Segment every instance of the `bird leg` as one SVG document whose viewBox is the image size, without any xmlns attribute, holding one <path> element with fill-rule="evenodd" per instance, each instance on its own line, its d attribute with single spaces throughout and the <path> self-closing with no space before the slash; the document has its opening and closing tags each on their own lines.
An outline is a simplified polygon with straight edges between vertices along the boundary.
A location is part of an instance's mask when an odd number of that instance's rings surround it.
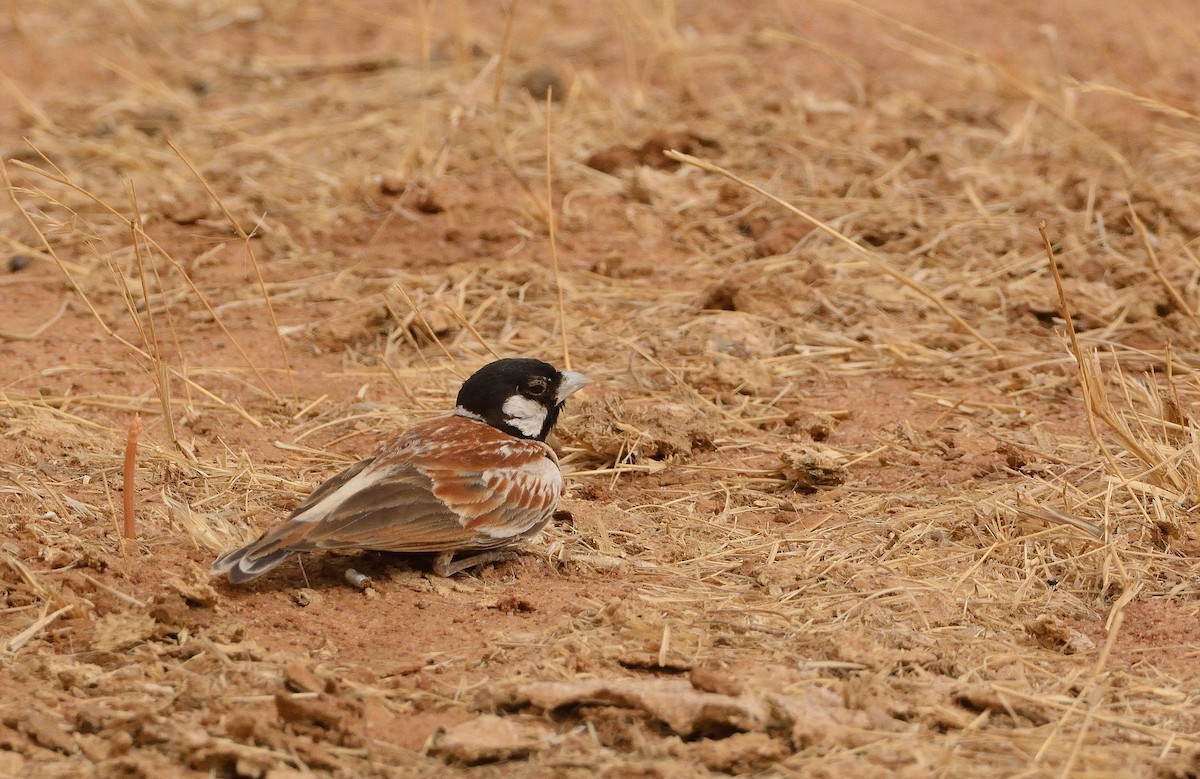
<svg viewBox="0 0 1200 779">
<path fill-rule="evenodd" d="M 435 558 L 432 571 L 440 577 L 449 577 L 463 570 L 473 567 L 490 563 L 514 560 L 519 557 L 517 552 L 510 550 L 494 550 L 473 555 L 452 563 L 454 552 L 441 552 Z"/>
</svg>

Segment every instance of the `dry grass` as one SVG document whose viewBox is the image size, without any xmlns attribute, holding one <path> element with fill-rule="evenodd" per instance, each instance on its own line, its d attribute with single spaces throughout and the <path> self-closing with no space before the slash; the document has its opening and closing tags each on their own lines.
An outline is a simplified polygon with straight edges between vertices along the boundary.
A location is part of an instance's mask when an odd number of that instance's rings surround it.
<svg viewBox="0 0 1200 779">
<path fill-rule="evenodd" d="M 846 1 L 821 6 L 810 33 L 780 10 L 752 7 L 734 23 L 714 6 L 682 24 L 672 4 L 629 2 L 610 20 L 588 9 L 514 4 L 507 15 L 457 4 L 395 17 L 366 4 L 103 3 L 18 10 L 3 35 L 24 51 L 97 51 L 90 37 L 124 36 L 90 88 L 39 91 L 15 76 L 0 80 L 27 143 L 2 150 L 12 206 L 0 211 L 0 243 L 34 260 L 33 275 L 0 280 L 32 302 L 26 318 L 0 321 L 9 364 L 0 393 L 0 684 L 17 691 L 0 704 L 0 771 L 50 775 L 266 775 L 276 767 L 339 776 L 441 776 L 447 761 L 502 760 L 480 775 L 680 776 L 761 771 L 782 775 L 1027 776 L 1194 775 L 1200 745 L 1195 506 L 1200 505 L 1197 320 L 1200 149 L 1194 113 L 1177 107 L 1167 51 L 1189 50 L 1180 38 L 1159 38 L 1139 89 L 1120 71 L 1074 80 L 1069 46 L 1018 69 Z M 495 355 L 565 356 L 597 384 L 565 417 L 559 436 L 573 520 L 555 525 L 512 576 L 438 580 L 379 562 L 364 594 L 310 569 L 243 594 L 209 586 L 202 565 L 286 512 L 306 490 L 399 427 L 446 408 L 460 378 Z M 585 164 L 595 152 L 659 137 L 683 153 L 604 173 Z M 137 540 L 121 544 L 127 426 L 145 420 L 136 458 Z M 484 711 L 513 725 L 494 754 L 454 725 Z M 553 103 L 518 86 L 524 73 L 557 59 L 566 94 Z M 826 26 L 842 18 L 888 45 L 882 64 Z M 355 619 L 373 636 L 394 632 L 395 646 L 362 645 Z M 367 31 L 408 50 L 353 43 Z M 1043 219 L 1057 266 L 1049 264 L 1036 228 Z M 888 80 L 896 57 L 916 84 Z M 1133 124 L 1125 129 L 1104 118 L 1113 105 Z"/>
</svg>

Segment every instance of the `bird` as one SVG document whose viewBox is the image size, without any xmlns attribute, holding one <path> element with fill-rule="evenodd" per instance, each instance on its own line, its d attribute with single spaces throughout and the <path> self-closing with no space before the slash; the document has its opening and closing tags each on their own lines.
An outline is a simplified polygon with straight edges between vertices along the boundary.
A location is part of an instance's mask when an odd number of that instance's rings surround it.
<svg viewBox="0 0 1200 779">
<path fill-rule="evenodd" d="M 233 585 L 258 577 L 299 552 L 326 550 L 368 550 L 434 554 L 433 573 L 446 578 L 473 566 L 515 558 L 510 546 L 539 532 L 551 519 L 564 483 L 556 454 L 545 440 L 557 421 L 567 398 L 591 381 L 585 375 L 532 358 L 505 358 L 487 364 L 462 382 L 453 412 L 420 423 L 383 443 L 373 456 L 357 462 L 318 486 L 285 520 L 247 545 L 220 556 L 211 566 L 213 575 L 225 575 Z M 472 553 L 455 561 L 455 554 Z"/>
</svg>

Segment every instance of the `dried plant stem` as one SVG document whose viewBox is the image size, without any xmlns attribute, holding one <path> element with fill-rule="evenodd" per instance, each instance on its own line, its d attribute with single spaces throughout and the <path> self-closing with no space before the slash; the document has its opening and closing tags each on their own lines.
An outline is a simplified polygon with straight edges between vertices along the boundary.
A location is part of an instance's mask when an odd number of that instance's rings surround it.
<svg viewBox="0 0 1200 779">
<path fill-rule="evenodd" d="M 418 319 L 428 335 L 448 359 L 453 363 L 458 363 L 457 359 L 446 347 L 438 337 L 427 319 L 402 284 L 397 283 L 392 286 L 404 299 L 406 303 Z M 403 327 L 403 319 L 393 310 L 389 302 L 388 307 L 399 326 Z"/>
<path fill-rule="evenodd" d="M 4 73 L 0 72 L 0 85 L 13 99 L 35 125 L 42 128 L 53 128 L 54 124 L 46 113 L 35 103 Z"/>
<path fill-rule="evenodd" d="M 0 330 L 0 339 L 22 341 L 31 341 L 36 339 L 59 320 L 65 312 L 68 304 L 65 300 L 59 307 L 57 311 L 51 317 L 28 333 L 18 333 L 4 330 Z"/>
<path fill-rule="evenodd" d="M 277 399 L 277 395 L 258 367 L 257 363 L 250 358 L 184 267 L 151 236 L 137 227 L 139 235 L 148 245 L 160 252 L 180 275 L 213 320 L 260 382 L 266 392 Z M 16 191 L 12 186 L 4 162 L 0 158 L 0 171 L 14 203 L 21 212 L 24 219 L 37 233 L 48 253 L 71 283 L 72 287 L 80 296 L 108 334 L 125 344 L 130 345 L 114 333 L 102 319 L 97 311 L 48 242 L 42 232 L 15 197 Z M 130 221 L 123 214 L 88 190 L 74 182 L 35 147 L 34 151 L 56 172 L 52 173 L 19 160 L 13 162 L 16 166 L 69 188 L 88 198 L 98 206 L 126 223 Z"/>
<path fill-rule="evenodd" d="M 140 357 L 150 360 L 151 355 L 114 331 L 103 318 L 91 300 L 83 290 L 68 266 L 64 263 L 43 231 L 33 219 L 17 198 L 4 161 L 0 157 L 0 176 L 12 202 L 26 223 L 38 237 L 44 249 L 64 276 L 71 287 L 107 335 Z M 230 404 L 186 375 L 172 370 L 175 375 L 221 407 L 234 412 L 256 427 L 262 427 L 263 423 L 235 404 Z M 234 345 L 248 362 L 252 370 L 262 379 L 261 375 L 241 350 L 235 340 Z M 220 322 L 205 299 L 204 304 L 216 321 Z M 29 167 L 32 171 L 45 175 L 44 171 Z M 59 182 L 69 186 L 69 180 L 63 179 Z M 270 386 L 263 383 L 270 392 Z M 88 194 L 85 190 L 79 189 L 83 193 Z"/>
<path fill-rule="evenodd" d="M 40 632 L 61 616 L 74 608 L 74 604 L 69 604 L 41 617 L 27 628 L 11 638 L 6 642 L 4 647 L 5 651 L 10 653 L 15 652 L 21 648 L 31 640 Z"/>
<path fill-rule="evenodd" d="M 167 144 L 195 177 L 240 237 L 254 271 L 264 302 L 283 360 L 294 400 L 299 403 L 299 394 L 287 347 L 283 338 L 264 278 L 251 243 L 251 237 L 241 226 L 195 165 L 184 152 L 168 139 Z"/>
<path fill-rule="evenodd" d="M 1097 539 L 1101 539 L 1105 536 L 1103 529 L 1093 523 L 1062 512 L 1048 506 L 1039 504 L 1027 497 L 1017 505 L 1017 512 L 1032 519 L 1066 525 L 1082 530 Z"/>
<path fill-rule="evenodd" d="M 1132 167 L 1119 150 L 1073 116 L 1069 110 L 1032 82 L 1019 78 L 1014 69 L 1003 67 L 974 51 L 955 44 L 948 40 L 901 21 L 853 0 L 823 0 L 825 2 L 850 8 L 860 13 L 892 26 L 917 39 L 930 43 L 952 53 L 963 61 L 986 64 L 996 75 L 1044 108 L 1061 121 L 1085 135 L 1128 175 L 1132 174 Z"/>
<path fill-rule="evenodd" d="M 164 305 L 167 326 L 171 336 L 180 365 L 180 373 L 187 375 L 187 362 L 175 323 L 175 317 L 172 312 L 172 307 Z M 151 269 L 153 273 L 157 287 L 161 290 L 165 289 L 157 263 L 153 261 L 153 255 L 149 253 Z M 188 409 L 194 406 L 190 383 L 184 382 L 183 387 Z M 173 421 L 171 419 L 167 433 L 171 436 L 170 440 L 178 446 L 178 440 Z"/>
<path fill-rule="evenodd" d="M 1145 226 L 1133 206 L 1131 202 L 1127 202 L 1130 218 L 1138 232 L 1153 273 L 1178 308 L 1183 311 L 1194 324 L 1200 323 L 1200 319 L 1177 288 L 1172 284 L 1163 271 L 1157 255 Z"/>
<path fill-rule="evenodd" d="M 1081 82 L 1069 76 L 1066 81 L 1069 85 L 1078 89 L 1082 93 L 1098 93 L 1122 98 L 1131 101 L 1144 108 L 1173 118 L 1193 122 L 1200 122 L 1200 114 L 1193 113 L 1170 105 L 1158 99 L 1112 86 L 1095 82 Z"/>
<path fill-rule="evenodd" d="M 829 225 L 779 197 L 715 164 L 675 150 L 665 150 L 664 154 L 670 158 L 725 177 L 756 192 L 788 210 L 865 257 L 879 270 L 927 300 L 995 355 L 1001 354 L 998 347 L 968 323 L 948 306 L 939 296 L 916 281 L 873 252 L 860 245 Z"/>
<path fill-rule="evenodd" d="M 477 328 L 464 315 L 447 304 L 443 303 L 443 308 L 461 324 L 476 340 L 481 346 L 485 350 L 495 359 L 500 359 L 500 355 L 491 347 L 479 332 Z"/>
<path fill-rule="evenodd" d="M 141 221 L 140 210 L 134 186 L 131 180 L 127 186 L 134 216 L 130 223 L 131 235 L 135 258 L 141 286 L 147 324 L 143 337 L 147 350 L 151 354 L 153 365 L 152 375 L 160 402 L 168 438 L 173 444 L 177 444 L 177 439 L 171 406 L 170 369 L 163 357 L 157 333 L 150 292 L 139 234 Z M 132 312 L 136 316 L 136 308 Z"/>
<path fill-rule="evenodd" d="M 565 314 L 564 294 L 557 248 L 555 211 L 553 203 L 552 170 L 552 139 L 553 91 L 552 87 L 547 89 L 546 98 L 546 126 L 545 147 L 546 151 L 545 162 L 547 213 L 547 221 L 551 256 L 556 290 L 564 368 L 570 371 L 571 365 L 568 341 L 567 320 Z"/>
<path fill-rule="evenodd" d="M 125 450 L 123 472 L 123 538 L 130 540 L 135 538 L 136 531 L 135 520 L 135 483 L 136 461 L 138 442 L 142 429 L 142 422 L 140 417 L 135 417 L 128 429 L 127 440 Z"/>
<path fill-rule="evenodd" d="M 511 0 L 505 12 L 505 25 L 501 44 L 500 57 L 496 72 L 493 96 L 493 104 L 498 110 L 503 84 L 503 78 L 509 55 L 512 35 L 515 24 L 516 10 L 520 0 Z"/>
<path fill-rule="evenodd" d="M 1055 259 L 1052 244 L 1048 236 L 1046 221 L 1039 222 L 1038 228 L 1049 263 L 1050 270 L 1058 295 L 1060 308 L 1067 330 L 1070 348 L 1075 360 L 1083 397 L 1086 419 L 1090 436 L 1103 455 L 1114 476 L 1121 476 L 1121 471 L 1099 432 L 1096 421 L 1097 411 L 1097 398 L 1103 394 L 1103 389 L 1093 386 L 1094 377 L 1087 368 L 1089 356 L 1085 355 L 1079 342 L 1063 284 Z"/>
<path fill-rule="evenodd" d="M 1080 702 L 1087 701 L 1087 709 L 1074 739 L 1071 750 L 1059 774 L 1062 779 L 1068 779 L 1078 758 L 1090 725 L 1104 697 L 1104 690 L 1098 683 L 1110 657 L 1123 623 L 1125 607 L 1136 598 L 1140 590 L 1140 585 L 1124 591 L 1111 608 L 1105 626 L 1107 633 L 1106 640 L 1100 652 L 1089 678 L 1081 691 L 1074 696 L 1070 707 L 1059 720 L 1039 752 L 1039 756 L 1044 753 L 1049 745 L 1065 724 L 1075 713 Z"/>
<path fill-rule="evenodd" d="M 551 203 L 543 203 L 522 175 L 516 162 L 510 144 L 511 137 L 500 102 L 502 92 L 505 67 L 509 58 L 512 37 L 519 0 L 511 0 L 505 11 L 505 28 L 503 33 L 500 53 L 495 59 L 496 71 L 493 89 L 493 110 L 494 126 L 484 128 L 502 164 L 506 168 L 537 210 L 540 218 L 549 219 L 549 214 L 553 207 Z"/>
</svg>

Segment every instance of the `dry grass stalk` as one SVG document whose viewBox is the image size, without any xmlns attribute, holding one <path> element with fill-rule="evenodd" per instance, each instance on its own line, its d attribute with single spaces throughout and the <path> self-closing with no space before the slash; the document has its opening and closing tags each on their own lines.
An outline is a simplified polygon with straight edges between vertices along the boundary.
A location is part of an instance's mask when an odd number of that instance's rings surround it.
<svg viewBox="0 0 1200 779">
<path fill-rule="evenodd" d="M 1174 302 L 1187 316 L 1195 324 L 1200 324 L 1200 319 L 1181 293 L 1165 274 L 1146 228 L 1131 202 L 1127 201 L 1129 217 L 1137 230 L 1151 267 L 1152 271 Z"/>
<path fill-rule="evenodd" d="M 44 614 L 33 623 L 19 633 L 13 636 L 5 642 L 4 648 L 7 653 L 15 653 L 57 619 L 73 609 L 74 605 L 66 605 L 52 612 Z"/>
<path fill-rule="evenodd" d="M 108 324 L 84 291 L 68 265 L 64 263 L 44 232 L 17 198 L 17 189 L 13 185 L 4 161 L 0 158 L 0 173 L 11 200 L 24 221 L 37 235 L 45 250 L 92 315 L 108 336 L 149 362 L 153 362 L 152 356 L 120 335 Z M 187 375 L 171 369 L 173 374 L 217 404 L 233 411 L 255 426 L 261 427 L 262 423 L 239 407 L 225 401 L 208 389 L 196 383 Z M 75 189 L 92 199 L 97 199 L 86 190 L 73 184 L 65 177 L 52 175 L 31 166 L 29 169 Z M 187 274 L 183 273 L 184 277 L 196 292 L 208 311 L 227 334 L 224 325 Z M 254 372 L 262 378 L 254 364 L 245 354 L 231 334 L 230 339 Z M 120 216 L 118 212 L 104 203 L 105 208 Z M 164 252 L 164 256 L 170 259 L 170 255 Z"/>
<path fill-rule="evenodd" d="M 251 244 L 251 237 L 243 228 L 189 157 L 169 139 L 165 142 L 195 177 L 234 229 L 243 243 L 246 254 L 254 271 L 266 310 L 282 357 L 294 400 L 299 404 L 299 395 L 287 347 L 270 298 L 259 262 Z"/>
<path fill-rule="evenodd" d="M 513 32 L 519 0 L 510 0 L 505 10 L 505 17 L 504 28 L 501 40 L 499 56 L 499 61 L 497 65 L 493 93 L 493 105 L 498 109 L 503 88 L 505 68 L 509 58 Z"/>
<path fill-rule="evenodd" d="M 4 73 L 0 73 L 0 86 L 14 98 L 22 110 L 40 127 L 51 128 L 54 124 L 46 113 L 32 100 Z"/>
<path fill-rule="evenodd" d="M 1070 79 L 1070 83 L 1084 93 L 1093 93 L 1117 96 L 1135 103 L 1139 106 L 1170 117 L 1195 123 L 1200 121 L 1200 115 L 1168 104 L 1160 99 L 1110 85 L 1092 81 L 1086 82 L 1081 82 L 1075 79 Z"/>
<path fill-rule="evenodd" d="M 1074 116 L 1070 109 L 1033 81 L 1022 78 L 1012 69 L 988 59 L 977 52 L 957 45 L 946 39 L 900 21 L 895 18 L 853 0 L 824 0 L 824 2 L 848 7 L 863 15 L 876 19 L 917 39 L 933 44 L 940 49 L 952 52 L 960 61 L 970 63 L 984 63 L 997 76 L 1026 95 L 1057 118 L 1083 135 L 1120 167 L 1123 174 L 1129 177 L 1134 171 L 1127 158 L 1114 146 Z M 916 53 L 925 53 L 918 49 Z"/>
<path fill-rule="evenodd" d="M 553 166 L 552 143 L 553 87 L 546 90 L 545 103 L 546 124 L 545 129 L 545 177 L 547 212 L 546 216 L 551 259 L 557 300 L 564 369 L 571 370 L 571 363 L 562 278 L 560 270 L 556 232 L 556 219 L 553 195 Z"/>
<path fill-rule="evenodd" d="M 135 417 L 128 427 L 123 466 L 123 537 L 128 540 L 136 538 L 135 509 L 136 494 L 135 487 L 136 463 L 138 443 L 142 429 L 142 422 L 140 417 Z"/>
<path fill-rule="evenodd" d="M 271 703 L 294 663 L 320 677 L 301 701 L 347 707 L 320 741 L 332 772 L 442 775 L 447 766 L 374 732 L 380 715 L 417 729 L 489 704 L 488 693 L 515 681 L 618 679 L 627 687 L 698 668 L 755 699 L 828 695 L 861 719 L 845 730 L 823 709 L 794 720 L 814 726 L 692 739 L 665 738 L 633 708 L 578 706 L 556 713 L 543 752 L 478 769 L 513 777 L 585 764 L 598 773 L 921 773 L 923 766 L 979 777 L 1194 772 L 1197 685 L 1190 613 L 1197 597 L 1194 508 L 1199 489 L 1197 328 L 1174 296 L 1193 301 L 1194 137 L 1170 127 L 1128 143 L 1118 127 L 1104 131 L 1129 157 L 1120 161 L 1098 144 L 1073 96 L 877 17 L 857 19 L 941 79 L 935 97 L 895 87 L 814 26 L 778 31 L 779 18 L 678 29 L 674 5 L 629 1 L 620 18 L 567 29 L 586 5 L 459 14 L 448 56 L 431 5 L 385 18 L 335 2 L 331 13 L 375 23 L 382 38 L 401 30 L 416 52 L 332 58 L 309 53 L 137 63 L 156 41 L 236 24 L 239 40 L 257 41 L 264 25 L 226 13 L 141 3 L 125 74 L 94 95 L 72 94 L 61 125 L 28 128 L 45 160 L 11 165 L 18 207 L 0 214 L 13 248 L 59 267 L 84 315 L 64 314 L 67 336 L 98 337 L 84 358 L 47 366 L 34 351 L 61 347 L 63 326 L 4 346 L 16 354 L 0 394 L 0 504 L 10 519 L 1 535 L 0 650 L 22 641 L 0 670 L 7 695 L 40 702 L 63 729 L 99 725 L 55 756 L 4 723 L 0 731 L 65 776 L 112 767 L 232 766 L 253 775 L 300 768 L 316 738 L 284 728 L 279 741 L 237 740 L 237 724 Z M 492 354 L 559 355 L 570 285 L 570 356 L 615 406 L 569 404 L 560 428 L 572 521 L 556 521 L 517 569 L 439 583 L 370 556 L 355 559 L 389 608 L 336 584 L 349 558 L 327 555 L 234 597 L 191 581 L 209 554 L 247 540 L 391 431 L 448 408 L 458 375 Z M 638 145 L 667 126 L 714 138 L 713 160 L 852 237 L 947 307 L 882 271 L 873 260 L 767 206 L 742 185 L 645 166 L 605 173 L 577 164 L 599 148 Z M 118 584 L 112 529 L 123 415 L 172 413 L 181 446 L 140 443 L 137 538 L 153 559 L 129 558 L 130 580 L 167 575 L 156 623 Z M 221 214 L 191 222 L 161 204 L 213 200 L 161 142 L 121 112 L 166 108 L 178 148 L 205 149 L 204 177 L 230 214 L 271 212 L 253 241 L 263 273 L 235 273 Z M 476 96 L 529 62 L 531 50 L 571 61 L 575 86 L 549 121 L 539 100 L 495 98 L 483 117 Z M 292 369 L 305 377 L 294 409 L 274 402 L 266 369 L 213 339 L 271 347 L 264 298 L 285 326 Z M 822 451 L 849 473 L 841 486 L 796 492 L 779 459 L 796 451 Z M 379 188 L 378 174 L 429 183 L 445 214 L 419 213 Z M 628 79 L 595 70 L 588 41 L 611 39 L 618 24 Z M 1052 213 L 1061 267 L 1029 249 L 1034 219 Z M 15 273 L 0 286 L 58 304 L 63 289 Z M 179 727 L 159 735 L 149 721 L 93 719 L 89 699 L 120 715 L 151 711 Z M 846 81 L 809 87 L 781 77 L 808 61 Z M 168 403 L 126 380 L 149 365 L 176 393 Z M 545 202 L 552 183 L 560 269 L 548 265 Z M 394 629 L 395 641 L 359 646 L 362 627 Z M 198 72 L 216 89 L 210 97 L 177 90 Z M 272 30 L 324 10 L 271 12 Z M 1152 234 L 1130 229 L 1126 189 Z M 103 748 L 134 734 L 128 755 L 102 757 Z M 129 219 L 126 177 L 137 180 L 137 219 Z M 1052 331 L 1069 302 L 1067 348 Z M 238 598 L 217 616 L 203 604 Z M 337 262 L 358 241 L 353 267 Z"/>
<path fill-rule="evenodd" d="M 1000 353 L 998 347 L 951 309 L 938 295 L 904 273 L 885 260 L 824 222 L 762 188 L 747 181 L 719 166 L 676 150 L 665 150 L 665 155 L 670 158 L 725 177 L 771 200 L 865 257 L 882 272 L 927 300 L 949 317 L 965 332 L 969 334 L 994 354 Z"/>
<path fill-rule="evenodd" d="M 134 217 L 130 220 L 131 236 L 141 288 L 147 323 L 146 328 L 142 331 L 140 319 L 137 315 L 136 308 L 131 305 L 130 313 L 142 332 L 142 340 L 147 352 L 151 354 L 153 361 L 151 373 L 159 399 L 168 438 L 172 443 L 178 444 L 172 411 L 169 367 L 164 359 L 156 327 L 150 293 L 150 289 L 143 259 L 142 245 L 139 239 L 141 210 L 138 203 L 135 189 L 131 181 L 128 190 Z M 124 275 L 118 273 L 118 277 L 124 288 Z"/>
<path fill-rule="evenodd" d="M 48 319 L 27 333 L 20 333 L 0 329 L 0 339 L 20 341 L 30 341 L 35 340 L 61 319 L 67 308 L 68 304 L 65 300 L 59 307 L 57 311 Z"/>
<path fill-rule="evenodd" d="M 1087 367 L 1095 365 L 1094 357 L 1084 352 L 1080 345 L 1061 275 L 1059 271 L 1047 230 L 1046 224 L 1043 220 L 1038 227 L 1043 243 L 1058 296 L 1059 309 L 1066 325 L 1070 349 L 1075 362 L 1078 377 L 1083 395 L 1088 429 L 1095 444 L 1102 453 L 1114 474 L 1119 474 L 1119 468 L 1099 432 L 1096 422 L 1098 405 L 1107 403 L 1107 397 L 1102 388 L 1097 385 L 1099 378 L 1099 369 L 1089 371 Z"/>
</svg>

